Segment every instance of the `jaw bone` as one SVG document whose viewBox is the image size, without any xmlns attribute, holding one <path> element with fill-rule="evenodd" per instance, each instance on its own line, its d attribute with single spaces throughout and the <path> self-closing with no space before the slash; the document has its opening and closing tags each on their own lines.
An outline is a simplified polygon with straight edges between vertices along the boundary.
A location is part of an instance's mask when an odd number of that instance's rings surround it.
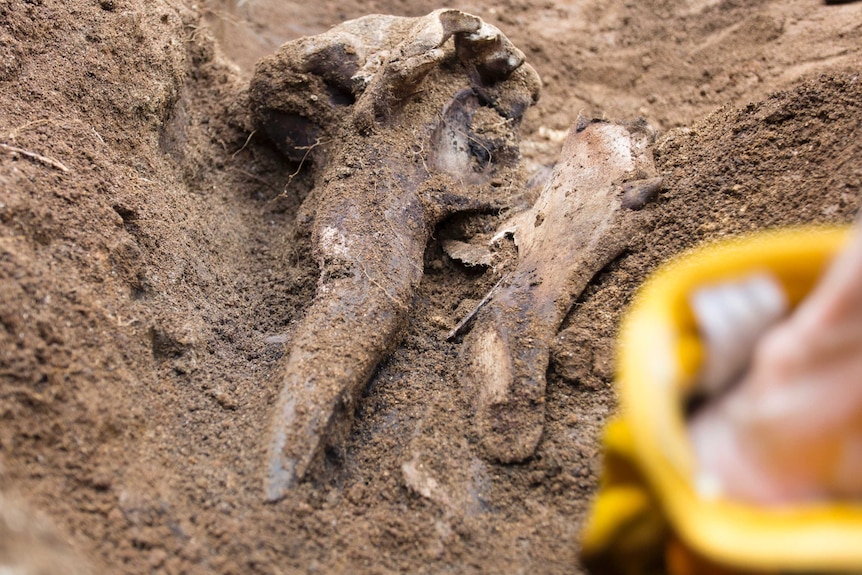
<svg viewBox="0 0 862 575">
<path fill-rule="evenodd" d="M 470 15 L 456 10 L 439 10 L 421 18 L 371 16 L 344 23 L 323 34 L 290 42 L 257 66 L 249 91 L 253 114 L 261 128 L 282 152 L 296 162 L 310 156 L 316 172 L 316 190 L 309 195 L 314 251 L 320 270 L 317 292 L 289 345 L 278 375 L 280 390 L 270 425 L 265 483 L 266 499 L 276 501 L 305 476 L 326 448 L 342 444 L 350 429 L 357 400 L 376 366 L 396 344 L 422 273 L 423 253 L 434 226 L 452 212 L 486 207 L 494 200 L 490 178 L 509 178 L 517 167 L 517 127 L 522 114 L 538 97 L 540 81 L 521 53 L 495 28 Z"/>
</svg>

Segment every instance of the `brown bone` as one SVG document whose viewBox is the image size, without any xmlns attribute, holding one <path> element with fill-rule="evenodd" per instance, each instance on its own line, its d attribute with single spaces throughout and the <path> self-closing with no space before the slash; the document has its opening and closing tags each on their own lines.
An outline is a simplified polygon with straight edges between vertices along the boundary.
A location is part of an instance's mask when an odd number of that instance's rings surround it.
<svg viewBox="0 0 862 575">
<path fill-rule="evenodd" d="M 651 133 L 642 126 L 628 126 L 603 122 L 593 122 L 583 127 L 572 128 L 561 153 L 561 159 L 535 205 L 503 226 L 504 230 L 513 231 L 519 257 L 516 269 L 497 288 L 489 302 L 478 312 L 473 329 L 465 339 L 465 350 L 477 396 L 477 423 L 483 444 L 490 456 L 503 462 L 522 461 L 533 454 L 543 431 L 545 391 L 550 342 L 574 300 L 594 276 L 623 250 L 638 217 L 630 208 L 640 208 L 644 204 L 630 200 L 631 190 L 648 189 L 653 196 L 659 185 L 648 144 L 652 142 Z"/>
<path fill-rule="evenodd" d="M 250 89 L 251 107 L 263 130 L 285 154 L 298 161 L 314 147 L 312 158 L 318 171 L 314 200 L 312 238 L 320 272 L 317 294 L 295 332 L 277 376 L 281 390 L 273 414 L 269 438 L 265 488 L 268 501 L 280 500 L 291 486 L 304 477 L 325 448 L 343 441 L 352 423 L 356 401 L 376 366 L 396 343 L 422 272 L 423 253 L 433 227 L 449 213 L 488 205 L 491 187 L 485 184 L 491 176 L 502 177 L 516 167 L 517 153 L 494 150 L 496 161 L 478 159 L 467 141 L 478 141 L 487 149 L 495 148 L 471 128 L 475 112 L 483 106 L 496 113 L 494 123 L 509 131 L 506 142 L 513 142 L 521 113 L 538 98 L 539 79 L 516 48 L 495 28 L 470 15 L 455 10 L 438 10 L 423 18 L 367 17 L 338 26 L 324 34 L 290 43 L 258 65 Z M 481 49 L 468 48 L 481 42 Z"/>
</svg>

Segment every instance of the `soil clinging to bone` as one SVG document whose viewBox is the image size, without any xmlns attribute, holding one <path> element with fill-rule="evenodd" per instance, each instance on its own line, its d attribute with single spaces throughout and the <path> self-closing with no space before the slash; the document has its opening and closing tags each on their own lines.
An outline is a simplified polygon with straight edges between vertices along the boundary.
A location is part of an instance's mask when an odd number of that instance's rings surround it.
<svg viewBox="0 0 862 575">
<path fill-rule="evenodd" d="M 581 293 L 551 346 L 543 435 L 532 459 L 506 466 L 484 458 L 472 425 L 472 391 L 462 388 L 462 341 L 446 339 L 450 330 L 496 284 L 503 269 L 465 266 L 446 255 L 441 242 L 491 236 L 508 214 L 457 215 L 438 226 L 424 254 L 423 274 L 398 346 L 378 368 L 358 401 L 354 426 L 342 449 L 327 452 L 320 473 L 277 504 L 265 504 L 261 488 L 264 434 L 278 390 L 272 375 L 314 294 L 319 272 L 310 249 L 310 214 L 299 208 L 314 186 L 309 169 L 284 157 L 255 131 L 244 93 L 255 61 L 285 41 L 373 11 L 416 17 L 439 7 L 428 2 L 185 2 L 121 0 L 0 2 L 0 384 L 0 491 L 34 518 L 20 544 L 47 547 L 70 569 L 104 573 L 513 572 L 562 573 L 576 572 L 577 534 L 597 479 L 600 427 L 616 408 L 611 385 L 615 326 L 638 284 L 660 263 L 700 241 L 781 224 L 850 221 L 862 198 L 862 87 L 859 80 L 861 3 L 830 6 L 811 1 L 710 2 L 503 2 L 458 6 L 502 28 L 544 78 L 542 101 L 525 115 L 522 146 L 524 180 L 555 159 L 565 133 L 580 115 L 628 119 L 643 115 L 661 131 L 653 154 L 664 182 L 656 200 L 641 210 L 647 224 Z M 508 189 L 513 204 L 530 205 L 538 189 Z M 0 547 L 0 563 L 29 556 Z"/>
</svg>

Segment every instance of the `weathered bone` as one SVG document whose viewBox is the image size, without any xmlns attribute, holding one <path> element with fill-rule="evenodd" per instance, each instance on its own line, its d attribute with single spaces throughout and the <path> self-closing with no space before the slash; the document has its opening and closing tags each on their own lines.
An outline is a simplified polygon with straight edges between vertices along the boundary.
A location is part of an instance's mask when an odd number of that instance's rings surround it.
<svg viewBox="0 0 862 575">
<path fill-rule="evenodd" d="M 533 208 L 518 215 L 500 228 L 513 232 L 519 255 L 517 267 L 478 314 L 472 331 L 466 336 L 464 347 L 477 397 L 477 423 L 484 447 L 490 456 L 503 462 L 520 462 L 533 454 L 543 431 L 546 378 L 550 342 L 573 301 L 592 278 L 624 249 L 638 217 L 631 209 L 639 209 L 658 189 L 659 183 L 648 146 L 653 138 L 645 126 L 630 126 L 594 121 L 571 129 L 553 174 Z"/>
<path fill-rule="evenodd" d="M 512 169 L 518 155 L 500 148 L 516 141 L 517 119 L 538 96 L 539 78 L 501 33 L 475 17 L 455 10 L 438 10 L 423 18 L 367 17 L 337 26 L 325 34 L 289 43 L 258 65 L 249 90 L 253 113 L 266 134 L 294 161 L 310 155 L 317 170 L 312 238 L 320 272 L 316 297 L 297 328 L 279 372 L 281 388 L 271 425 L 265 486 L 267 500 L 275 501 L 306 474 L 325 448 L 343 441 L 351 425 L 356 400 L 377 365 L 394 346 L 422 273 L 423 253 L 433 227 L 450 212 L 487 206 L 492 188 L 485 182 Z M 497 124 L 510 132 L 501 145 L 472 130 L 480 109 L 492 110 Z M 465 137 L 496 153 L 493 159 L 478 157 Z"/>
</svg>

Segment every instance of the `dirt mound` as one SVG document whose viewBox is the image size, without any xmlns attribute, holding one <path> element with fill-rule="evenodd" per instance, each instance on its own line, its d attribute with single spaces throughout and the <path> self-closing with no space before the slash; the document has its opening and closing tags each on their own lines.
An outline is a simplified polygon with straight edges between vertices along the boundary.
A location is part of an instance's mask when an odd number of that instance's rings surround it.
<svg viewBox="0 0 862 575">
<path fill-rule="evenodd" d="M 437 7 L 429 4 L 322 2 L 313 6 L 261 1 L 193 6 L 166 0 L 0 1 L 0 319 L 0 489 L 49 515 L 77 550 L 105 573 L 470 572 L 571 572 L 576 552 L 575 537 L 596 481 L 598 433 L 616 404 L 611 387 L 614 334 L 622 309 L 646 274 L 669 257 L 702 240 L 778 224 L 850 220 L 862 199 L 862 92 L 858 30 L 862 4 L 812 7 L 811 2 L 688 2 L 672 10 L 666 2 L 586 2 L 568 6 L 529 1 L 462 6 L 499 26 L 527 55 L 545 81 L 543 100 L 524 122 L 526 169 L 550 162 L 577 115 L 645 116 L 665 132 L 655 147 L 656 164 L 666 179 L 658 201 L 646 208 L 651 225 L 587 287 L 567 319 L 549 374 L 545 432 L 536 455 L 524 464 L 504 466 L 484 460 L 472 434 L 470 401 L 461 385 L 460 344 L 444 338 L 469 301 L 481 299 L 498 279 L 493 271 L 472 271 L 446 257 L 438 241 L 495 229 L 499 216 L 456 217 L 441 224 L 425 253 L 424 272 L 400 346 L 378 369 L 362 398 L 345 448 L 331 453 L 322 472 L 277 505 L 264 504 L 262 489 L 263 434 L 279 387 L 271 376 L 315 290 L 317 271 L 309 252 L 307 216 L 298 208 L 312 186 L 307 170 L 286 161 L 250 126 L 244 92 L 251 62 L 280 42 L 371 11 L 418 15 Z"/>
</svg>

